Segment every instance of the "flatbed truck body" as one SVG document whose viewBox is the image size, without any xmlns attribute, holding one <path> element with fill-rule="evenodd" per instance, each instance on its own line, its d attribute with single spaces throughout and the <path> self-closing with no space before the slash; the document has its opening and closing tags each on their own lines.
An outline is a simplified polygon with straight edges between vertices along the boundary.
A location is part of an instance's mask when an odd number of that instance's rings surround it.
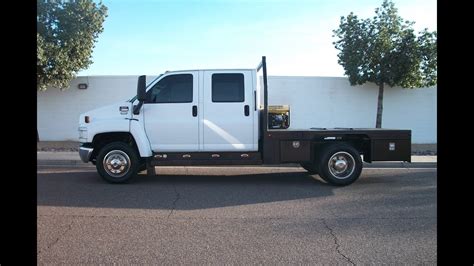
<svg viewBox="0 0 474 266">
<path fill-rule="evenodd" d="M 79 123 L 80 156 L 83 161 L 95 164 L 101 177 L 112 183 L 125 183 L 143 169 L 154 174 L 154 166 L 203 165 L 272 165 L 290 163 L 298 163 L 311 174 L 318 174 L 329 183 L 336 185 L 347 185 L 358 179 L 362 169 L 362 160 L 369 163 L 376 161 L 402 161 L 411 162 L 411 130 L 364 128 L 313 128 L 298 130 L 289 129 L 290 117 L 289 106 L 268 106 L 268 92 L 266 58 L 262 56 L 262 60 L 256 69 L 238 69 L 190 70 L 166 72 L 146 86 L 144 76 L 139 77 L 136 96 L 128 101 L 86 112 L 80 116 Z M 262 72 L 262 82 L 258 82 L 259 72 Z"/>
</svg>

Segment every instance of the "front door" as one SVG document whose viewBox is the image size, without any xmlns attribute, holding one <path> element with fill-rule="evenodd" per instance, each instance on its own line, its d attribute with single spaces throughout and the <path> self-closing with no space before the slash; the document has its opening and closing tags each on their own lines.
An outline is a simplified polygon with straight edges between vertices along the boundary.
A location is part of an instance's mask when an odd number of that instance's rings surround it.
<svg viewBox="0 0 474 266">
<path fill-rule="evenodd" d="M 185 151 L 199 151 L 199 137 L 197 109 L 198 103 L 198 71 L 192 71 L 188 72 L 182 72 L 165 75 L 147 91 L 148 100 L 144 104 L 143 108 L 144 112 L 144 120 L 145 130 L 153 151 L 158 152 Z"/>
<path fill-rule="evenodd" d="M 202 122 L 203 138 L 203 151 L 253 151 L 259 148 L 255 145 L 253 127 L 255 118 L 252 79 L 252 71 L 228 71 L 220 70 L 218 71 L 204 71 L 203 104 L 203 118 Z"/>
</svg>

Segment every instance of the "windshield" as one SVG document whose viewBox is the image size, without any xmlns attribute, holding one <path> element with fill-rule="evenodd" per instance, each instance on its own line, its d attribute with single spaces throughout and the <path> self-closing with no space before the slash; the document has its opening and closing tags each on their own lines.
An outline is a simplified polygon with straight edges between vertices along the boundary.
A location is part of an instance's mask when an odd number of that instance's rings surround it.
<svg viewBox="0 0 474 266">
<path fill-rule="evenodd" d="M 163 75 L 165 73 L 161 73 L 163 74 L 158 75 L 155 79 L 148 84 L 148 85 L 151 84 Z M 132 103 L 137 99 L 137 95 L 134 96 L 134 97 L 129 100 L 128 101 L 128 102 L 132 102 Z"/>
</svg>

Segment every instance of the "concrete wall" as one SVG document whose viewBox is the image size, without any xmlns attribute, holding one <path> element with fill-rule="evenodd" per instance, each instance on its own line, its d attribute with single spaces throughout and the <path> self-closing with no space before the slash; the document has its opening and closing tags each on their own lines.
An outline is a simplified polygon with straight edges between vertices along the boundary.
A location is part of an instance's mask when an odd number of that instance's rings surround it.
<svg viewBox="0 0 474 266">
<path fill-rule="evenodd" d="M 290 129 L 297 129 L 315 127 L 359 127 L 374 128 L 375 124 L 377 107 L 378 87 L 374 84 L 366 84 L 362 86 L 350 86 L 348 78 L 328 77 L 289 77 L 275 76 L 268 79 L 269 93 L 269 104 L 290 104 Z M 384 106 L 382 124 L 382 128 L 405 129 L 412 129 L 412 143 L 437 143 L 437 87 L 414 89 L 393 88 L 387 87 L 384 94 Z"/>
<path fill-rule="evenodd" d="M 79 115 L 84 112 L 106 105 L 132 98 L 136 93 L 136 89 L 138 76 L 94 76 L 86 77 L 78 77 L 72 81 L 70 87 L 63 91 L 56 89 L 49 89 L 43 92 L 37 92 L 37 124 L 40 140 L 45 141 L 61 141 L 65 140 L 78 141 L 78 130 Z M 88 84 L 88 88 L 84 90 L 77 89 L 79 83 L 84 83 Z M 147 77 L 148 82 L 156 77 Z"/>
<path fill-rule="evenodd" d="M 378 89 L 374 84 L 352 87 L 346 78 L 324 77 L 292 77 L 270 76 L 268 80 L 269 84 L 269 104 L 289 104 L 291 109 L 290 129 L 297 129 L 313 127 L 374 127 L 375 123 L 377 96 Z M 68 140 L 77 141 L 78 135 L 77 131 L 79 114 L 92 109 L 119 101 L 128 99 L 135 95 L 137 80 L 137 76 L 93 76 L 89 77 L 79 77 L 72 81 L 69 89 L 63 91 L 52 89 L 37 93 L 37 122 L 40 140 L 47 141 L 55 141 Z M 437 92 L 436 87 L 417 89 L 386 88 L 384 101 L 383 128 L 411 129 L 413 143 L 437 143 L 436 131 L 437 127 L 436 115 L 437 111 Z M 79 90 L 76 86 L 80 83 L 85 83 L 89 85 L 86 90 Z M 150 75 L 148 82 L 156 77 Z"/>
</svg>

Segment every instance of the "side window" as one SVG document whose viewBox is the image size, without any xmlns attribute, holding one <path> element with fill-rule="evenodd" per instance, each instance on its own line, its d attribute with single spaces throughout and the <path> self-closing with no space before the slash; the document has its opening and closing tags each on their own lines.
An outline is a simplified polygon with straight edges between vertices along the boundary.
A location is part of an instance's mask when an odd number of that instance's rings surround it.
<svg viewBox="0 0 474 266">
<path fill-rule="evenodd" d="M 193 74 L 177 74 L 175 75 L 166 76 L 157 83 L 146 93 L 151 94 L 148 98 L 149 99 L 148 103 L 188 103 L 193 101 Z"/>
<path fill-rule="evenodd" d="M 244 75 L 240 73 L 236 74 L 212 74 L 212 102 L 244 102 Z"/>
</svg>

